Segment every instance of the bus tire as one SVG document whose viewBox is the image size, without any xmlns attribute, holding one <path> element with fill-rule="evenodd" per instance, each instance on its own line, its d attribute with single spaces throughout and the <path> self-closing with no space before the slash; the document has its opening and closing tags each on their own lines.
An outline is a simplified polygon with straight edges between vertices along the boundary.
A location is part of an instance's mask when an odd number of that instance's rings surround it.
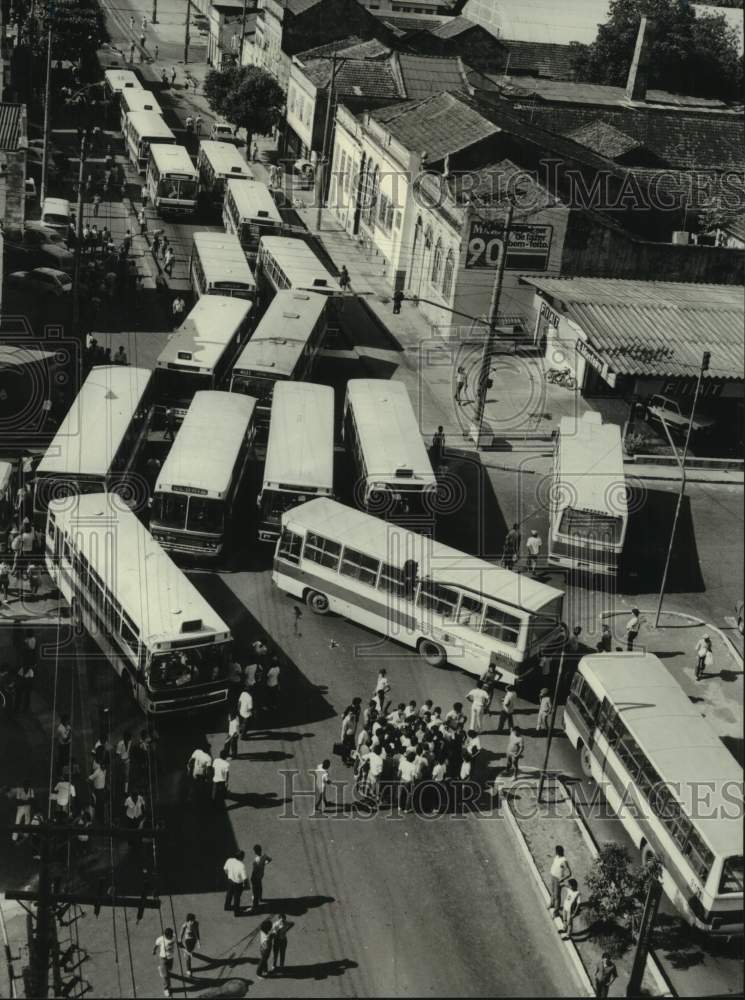
<svg viewBox="0 0 745 1000">
<path fill-rule="evenodd" d="M 581 768 L 584 775 L 589 778 L 593 778 L 592 771 L 592 756 L 590 751 L 584 744 L 580 744 L 579 748 L 580 752 L 580 758 Z"/>
<path fill-rule="evenodd" d="M 447 657 L 446 652 L 440 644 L 428 639 L 421 639 L 417 647 L 420 656 L 429 664 L 436 667 L 441 667 L 445 665 L 447 661 Z"/>
<path fill-rule="evenodd" d="M 324 615 L 328 613 L 330 609 L 328 598 L 323 594 L 317 591 L 312 590 L 308 590 L 305 596 L 305 603 L 315 614 Z"/>
</svg>

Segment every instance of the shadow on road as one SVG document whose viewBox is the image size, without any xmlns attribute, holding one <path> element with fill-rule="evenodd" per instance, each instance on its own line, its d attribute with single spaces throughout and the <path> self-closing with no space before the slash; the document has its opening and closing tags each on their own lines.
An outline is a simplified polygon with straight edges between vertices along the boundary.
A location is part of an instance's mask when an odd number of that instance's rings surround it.
<svg viewBox="0 0 745 1000">
<path fill-rule="evenodd" d="M 624 593 L 655 593 L 660 586 L 677 502 L 676 493 L 652 489 L 644 491 L 632 487 L 629 498 L 630 519 L 619 572 L 619 586 Z M 667 591 L 671 593 L 691 593 L 702 592 L 706 589 L 700 566 L 689 499 L 684 497 L 677 526 L 675 542 L 667 578 Z"/>
</svg>

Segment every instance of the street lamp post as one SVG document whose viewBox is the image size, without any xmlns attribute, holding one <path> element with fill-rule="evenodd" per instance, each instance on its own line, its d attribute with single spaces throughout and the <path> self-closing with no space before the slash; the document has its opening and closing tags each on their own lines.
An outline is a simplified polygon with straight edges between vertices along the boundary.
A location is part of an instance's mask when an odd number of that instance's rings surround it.
<svg viewBox="0 0 745 1000">
<path fill-rule="evenodd" d="M 43 138 L 42 163 L 39 203 L 42 207 L 46 194 L 48 171 L 50 121 L 52 52 L 52 19 L 50 10 L 47 37 L 46 75 Z"/>
<path fill-rule="evenodd" d="M 89 126 L 79 130 L 80 146 L 80 156 L 78 180 L 76 224 L 76 234 L 73 276 L 72 324 L 74 336 L 79 336 L 80 316 L 80 263 L 82 246 L 85 166 L 89 140 L 99 132 L 98 128 Z"/>
<path fill-rule="evenodd" d="M 151 23 L 155 24 L 159 22 L 157 22 L 157 0 L 153 0 L 152 8 Z"/>
<path fill-rule="evenodd" d="M 680 513 L 686 489 L 686 462 L 697 402 L 699 396 L 704 372 L 709 369 L 711 355 L 709 351 L 703 353 L 687 430 L 682 457 L 678 458 L 676 450 L 663 416 L 662 421 L 681 470 L 681 476 L 680 489 L 668 546 L 665 565 L 661 582 L 655 620 L 655 627 L 659 626 L 660 619 L 674 543 Z"/>
<path fill-rule="evenodd" d="M 190 14 L 191 0 L 187 0 L 186 5 L 185 25 L 184 46 L 184 65 L 188 64 L 188 56 L 190 40 Z"/>
<path fill-rule="evenodd" d="M 563 627 L 562 644 L 560 653 L 559 664 L 554 690 L 553 701 L 547 736 L 546 749 L 542 768 L 540 774 L 536 801 L 540 803 L 542 795 L 548 767 L 554 727 L 556 717 L 558 708 L 558 703 L 564 666 L 567 636 L 567 632 L 566 627 Z"/>
</svg>

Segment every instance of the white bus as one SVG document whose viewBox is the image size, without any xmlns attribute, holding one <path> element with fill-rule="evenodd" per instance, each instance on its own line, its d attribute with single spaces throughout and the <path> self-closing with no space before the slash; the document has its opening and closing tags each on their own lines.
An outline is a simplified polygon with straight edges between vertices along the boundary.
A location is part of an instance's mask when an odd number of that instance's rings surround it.
<svg viewBox="0 0 745 1000">
<path fill-rule="evenodd" d="M 628 511 L 620 427 L 615 424 L 603 424 L 600 412 L 588 412 L 581 418 L 565 417 L 561 419 L 554 452 L 553 480 L 550 495 L 549 563 L 592 574 L 615 576 L 624 543 L 628 521 Z"/>
<path fill-rule="evenodd" d="M 132 164 L 143 175 L 146 171 L 152 146 L 158 144 L 176 144 L 175 136 L 160 114 L 153 111 L 137 111 L 127 114 L 124 135 L 129 158 Z"/>
<path fill-rule="evenodd" d="M 114 69 L 105 70 L 104 77 L 105 90 L 108 96 L 112 97 L 119 96 L 126 90 L 144 90 L 137 74 L 130 70 Z"/>
<path fill-rule="evenodd" d="M 343 415 L 342 434 L 356 472 L 355 497 L 362 507 L 382 516 L 389 515 L 435 513 L 437 482 L 408 392 L 403 382 L 397 380 L 353 379 L 348 381 Z"/>
<path fill-rule="evenodd" d="M 197 160 L 201 191 L 208 201 L 219 208 L 222 204 L 228 179 L 253 180 L 254 176 L 248 164 L 234 144 L 211 140 L 201 140 Z"/>
<path fill-rule="evenodd" d="M 251 308 L 243 299 L 214 295 L 207 295 L 198 300 L 179 328 L 171 334 L 156 362 L 154 382 L 157 402 L 160 407 L 173 409 L 177 419 L 183 419 L 196 392 L 200 390 L 220 389 L 229 377 L 232 363 L 248 330 Z"/>
<path fill-rule="evenodd" d="M 228 678 L 232 641 L 231 633 L 223 621 L 119 497 L 113 494 L 99 493 L 66 500 L 55 500 L 49 505 L 46 534 L 46 562 L 49 573 L 72 610 L 74 620 L 81 621 L 146 714 L 158 716 L 224 704 L 228 695 Z"/>
<path fill-rule="evenodd" d="M 557 634 L 564 592 L 432 541 L 431 537 L 420 535 L 329 499 L 319 498 L 283 513 L 272 578 L 278 589 L 303 600 L 316 614 L 334 612 L 414 649 L 428 662 L 439 667 L 449 661 L 469 673 L 480 676 L 492 661 L 498 668 L 505 683 L 522 683 L 532 672 L 540 646 Z"/>
<path fill-rule="evenodd" d="M 245 182 L 229 179 L 226 184 L 223 208 L 223 224 L 227 232 L 237 235 L 250 261 L 256 258 L 260 239 L 266 235 L 278 234 L 282 231 L 283 221 L 271 192 L 266 185 L 258 181 Z"/>
<path fill-rule="evenodd" d="M 161 216 L 177 214 L 186 215 L 193 213 L 197 207 L 198 176 L 187 150 L 182 146 L 157 144 L 152 147 L 147 170 L 146 180 L 151 204 Z"/>
<path fill-rule="evenodd" d="M 663 865 L 663 889 L 690 924 L 710 933 L 730 935 L 743 933 L 743 770 L 663 663 L 650 653 L 599 653 L 583 657 L 574 678 L 565 711 L 566 736 L 580 753 L 583 772 L 597 782 L 644 859 L 654 854 Z"/>
<path fill-rule="evenodd" d="M 326 298 L 315 294 L 284 291 L 275 297 L 236 361 L 232 370 L 230 390 L 251 395 L 258 399 L 258 421 L 264 427 L 269 421 L 272 395 L 276 381 L 305 381 L 311 374 L 326 333 Z"/>
<path fill-rule="evenodd" d="M 256 296 L 256 285 L 253 274 L 237 237 L 231 234 L 208 232 L 194 232 L 190 266 L 190 277 L 192 286 L 196 295 L 217 295 L 237 297 L 253 301 Z"/>
<path fill-rule="evenodd" d="M 151 416 L 152 392 L 150 371 L 143 368 L 113 365 L 96 367 L 91 370 L 35 472 L 34 495 L 35 522 L 42 528 L 49 501 L 54 498 L 120 488 L 126 496 L 133 488 L 127 481 L 128 474 L 133 470 L 146 439 Z"/>
<path fill-rule="evenodd" d="M 341 287 L 336 279 L 327 269 L 310 246 L 303 239 L 277 236 L 261 236 L 257 261 L 257 278 L 260 282 L 262 293 L 268 298 L 282 290 L 310 291 L 325 295 L 337 295 L 341 293 Z"/>
<path fill-rule="evenodd" d="M 271 417 L 262 486 L 257 502 L 259 513 L 258 538 L 262 541 L 275 541 L 280 534 L 281 516 L 285 511 L 319 496 L 333 497 L 334 421 L 334 391 L 332 387 L 299 382 L 286 382 L 275 385 L 271 408 Z"/>
<path fill-rule="evenodd" d="M 159 474 L 155 488 L 149 528 L 155 539 L 168 551 L 204 557 L 218 557 L 222 551 L 250 454 L 254 435 L 254 398 L 217 391 L 201 391 L 196 393 Z"/>
<path fill-rule="evenodd" d="M 151 91 L 138 86 L 122 90 L 120 96 L 121 128 L 122 133 L 126 134 L 126 125 L 127 115 L 132 112 L 149 111 L 162 116 L 163 112 L 154 95 Z"/>
</svg>

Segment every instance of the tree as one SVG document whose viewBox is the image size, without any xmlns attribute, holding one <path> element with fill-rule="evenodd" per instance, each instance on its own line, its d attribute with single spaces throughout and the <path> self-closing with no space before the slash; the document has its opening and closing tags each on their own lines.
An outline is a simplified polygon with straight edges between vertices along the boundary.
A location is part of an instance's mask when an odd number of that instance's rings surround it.
<svg viewBox="0 0 745 1000">
<path fill-rule="evenodd" d="M 573 67 L 576 80 L 620 86 L 625 86 L 634 51 L 641 16 L 646 15 L 652 20 L 648 86 L 691 95 L 729 100 L 739 98 L 742 84 L 742 59 L 738 53 L 736 32 L 727 25 L 724 16 L 715 14 L 698 17 L 689 0 L 611 0 L 608 22 L 599 26 L 596 41 L 586 46 L 574 45 Z"/>
<path fill-rule="evenodd" d="M 285 94 L 273 76 L 257 66 L 231 66 L 221 70 L 211 70 L 205 78 L 204 92 L 212 110 L 234 126 L 236 134 L 240 127 L 245 128 L 247 145 L 250 150 L 253 134 L 268 134 L 281 119 L 285 103 Z"/>
<path fill-rule="evenodd" d="M 632 927 L 634 917 L 643 906 L 651 878 L 660 878 L 661 866 L 656 858 L 641 866 L 633 866 L 628 850 L 620 844 L 611 842 L 602 845 L 586 878 L 589 909 L 601 925 L 609 926 L 615 924 L 628 929 Z"/>
<path fill-rule="evenodd" d="M 83 55 L 95 52 L 107 38 L 103 16 L 98 5 L 87 0 L 57 0 L 49 5 L 49 12 L 52 19 L 52 46 L 53 58 L 79 61 Z M 47 32 L 48 21 L 41 30 L 35 33 L 35 50 L 38 55 L 46 56 Z"/>
</svg>

